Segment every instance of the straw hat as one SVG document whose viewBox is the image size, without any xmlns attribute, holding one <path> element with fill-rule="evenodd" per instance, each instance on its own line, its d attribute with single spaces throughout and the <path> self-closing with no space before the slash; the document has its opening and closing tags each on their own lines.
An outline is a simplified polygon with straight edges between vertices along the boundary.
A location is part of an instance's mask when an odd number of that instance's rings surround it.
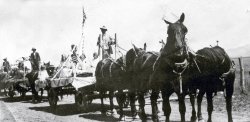
<svg viewBox="0 0 250 122">
<path fill-rule="evenodd" d="M 108 29 L 104 26 L 99 29 L 103 30 L 107 30 Z"/>
</svg>

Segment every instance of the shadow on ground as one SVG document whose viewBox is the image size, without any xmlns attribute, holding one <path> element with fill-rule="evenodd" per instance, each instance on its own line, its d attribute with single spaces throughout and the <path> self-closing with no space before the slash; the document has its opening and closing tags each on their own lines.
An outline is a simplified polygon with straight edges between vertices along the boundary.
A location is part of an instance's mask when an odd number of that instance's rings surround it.
<svg viewBox="0 0 250 122">
<path fill-rule="evenodd" d="M 89 105 L 87 109 L 83 110 L 80 111 L 76 105 L 71 103 L 72 104 L 61 104 L 57 105 L 56 109 L 52 109 L 50 106 L 34 107 L 29 107 L 29 109 L 37 111 L 41 111 L 45 112 L 50 113 L 61 116 L 65 116 L 79 114 L 84 113 L 88 113 L 92 112 L 101 111 L 101 104 L 93 103 Z M 105 105 L 106 110 L 109 109 L 109 105 Z M 117 107 L 116 105 L 115 107 Z"/>
<path fill-rule="evenodd" d="M 13 98 L 6 96 L 4 98 L 0 98 L 0 100 L 8 103 L 9 102 L 15 102 L 28 103 L 32 103 L 32 95 L 28 95 L 24 97 L 18 96 L 14 96 Z M 43 102 L 47 102 L 47 100 L 48 102 L 47 97 L 43 96 L 42 99 Z"/>
<path fill-rule="evenodd" d="M 99 114 L 84 114 L 86 115 L 81 115 L 78 117 L 83 117 L 83 118 L 92 120 L 103 121 L 119 121 L 119 119 L 112 116 L 110 116 Z"/>
</svg>

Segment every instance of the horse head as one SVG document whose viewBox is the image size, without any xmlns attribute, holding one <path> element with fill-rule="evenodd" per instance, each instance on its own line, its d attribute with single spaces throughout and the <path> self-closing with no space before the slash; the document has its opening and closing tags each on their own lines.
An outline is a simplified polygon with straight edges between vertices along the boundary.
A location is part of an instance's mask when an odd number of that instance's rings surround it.
<svg viewBox="0 0 250 122">
<path fill-rule="evenodd" d="M 131 48 L 126 54 L 125 59 L 126 63 L 125 61 L 126 65 L 126 71 L 132 71 L 132 68 L 134 61 L 136 58 L 144 53 L 145 53 L 146 46 L 145 48 L 146 44 L 144 44 L 144 49 L 140 48 L 136 47 L 133 43 L 133 48 Z"/>
<path fill-rule="evenodd" d="M 185 36 L 188 31 L 185 25 L 183 24 L 185 16 L 183 12 L 179 20 L 174 23 L 168 22 L 168 21 L 164 19 L 164 22 L 170 26 L 168 26 L 167 35 L 168 33 L 167 43 L 164 48 L 163 51 L 164 54 L 170 58 L 171 58 L 172 61 L 180 63 L 181 62 L 183 62 L 187 55 L 187 45 L 185 41 Z"/>
<path fill-rule="evenodd" d="M 175 90 L 175 91 L 179 91 L 180 93 L 184 92 L 182 90 L 183 85 L 187 84 L 186 83 L 184 79 L 184 82 L 183 79 L 182 75 L 188 66 L 188 56 L 187 45 L 185 41 L 185 36 L 188 31 L 185 25 L 183 24 L 185 16 L 186 15 L 182 14 L 179 20 L 174 23 L 172 23 L 164 19 L 164 22 L 169 25 L 168 28 L 167 32 L 168 36 L 166 45 L 164 47 L 161 51 L 161 54 L 159 59 L 161 63 L 159 63 L 161 64 L 157 67 L 166 71 L 165 72 L 170 75 L 167 75 L 168 79 L 170 78 L 172 83 L 173 80 L 173 82 L 173 86 Z M 178 79 L 176 80 L 173 79 Z"/>
</svg>

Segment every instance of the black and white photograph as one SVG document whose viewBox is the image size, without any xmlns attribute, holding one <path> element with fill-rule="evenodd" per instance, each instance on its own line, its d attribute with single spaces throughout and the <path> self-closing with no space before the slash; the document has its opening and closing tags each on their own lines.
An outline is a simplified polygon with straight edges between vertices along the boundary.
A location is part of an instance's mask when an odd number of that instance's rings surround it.
<svg viewBox="0 0 250 122">
<path fill-rule="evenodd" d="M 114 122 L 118 121 L 131 122 L 250 122 L 250 0 L 244 0 L 0 0 L 0 122 Z"/>
</svg>

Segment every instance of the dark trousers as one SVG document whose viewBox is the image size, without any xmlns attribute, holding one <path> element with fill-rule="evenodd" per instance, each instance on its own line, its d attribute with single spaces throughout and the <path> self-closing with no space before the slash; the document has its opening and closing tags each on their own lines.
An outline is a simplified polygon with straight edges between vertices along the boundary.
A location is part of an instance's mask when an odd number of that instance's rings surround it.
<svg viewBox="0 0 250 122">
<path fill-rule="evenodd" d="M 39 62 L 33 62 L 32 65 L 32 70 L 37 71 L 39 70 Z"/>
</svg>

